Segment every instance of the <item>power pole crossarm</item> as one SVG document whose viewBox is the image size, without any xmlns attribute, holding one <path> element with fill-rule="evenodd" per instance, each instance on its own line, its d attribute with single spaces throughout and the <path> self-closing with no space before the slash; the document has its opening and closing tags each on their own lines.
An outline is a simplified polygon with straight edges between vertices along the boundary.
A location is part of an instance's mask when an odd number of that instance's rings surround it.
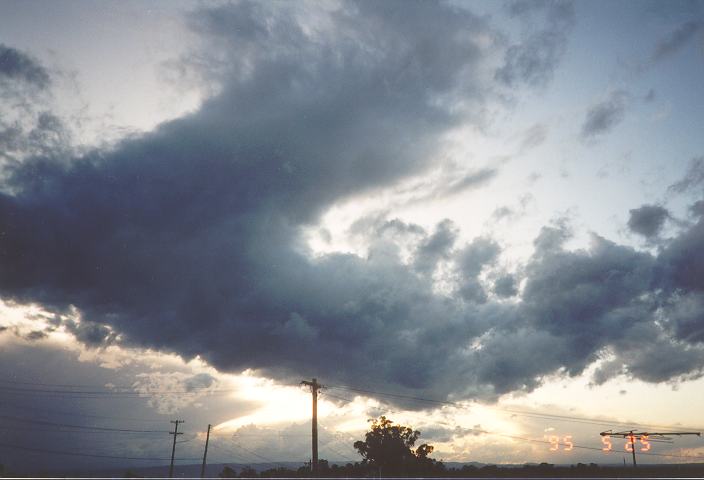
<svg viewBox="0 0 704 480">
<path fill-rule="evenodd" d="M 656 440 L 669 440 L 666 436 L 681 436 L 692 435 L 701 436 L 701 432 L 643 432 L 631 430 L 629 431 L 621 431 L 615 432 L 611 430 L 600 432 L 600 435 L 604 437 L 620 437 L 629 439 L 628 445 L 633 457 L 633 466 L 636 467 L 636 440 Z"/>
<path fill-rule="evenodd" d="M 318 383 L 316 378 L 313 378 L 312 381 L 302 381 L 301 384 L 311 387 L 312 399 L 312 457 L 311 464 L 312 476 L 316 476 L 318 472 L 318 442 L 317 419 L 317 401 L 318 391 L 323 386 Z"/>
</svg>

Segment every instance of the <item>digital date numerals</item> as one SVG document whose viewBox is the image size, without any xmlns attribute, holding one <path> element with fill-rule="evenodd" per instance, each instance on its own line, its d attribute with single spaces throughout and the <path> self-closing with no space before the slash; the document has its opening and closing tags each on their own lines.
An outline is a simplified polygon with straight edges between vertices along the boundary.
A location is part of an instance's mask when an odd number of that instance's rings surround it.
<svg viewBox="0 0 704 480">
<path fill-rule="evenodd" d="M 552 435 L 548 437 L 548 441 L 550 445 L 549 451 L 558 451 L 560 448 L 560 438 L 556 435 Z M 572 440 L 572 435 L 567 435 L 562 438 L 563 451 L 571 451 L 574 446 Z"/>
<path fill-rule="evenodd" d="M 649 441 L 647 435 L 640 435 L 637 440 L 641 443 L 640 450 L 642 452 L 646 452 L 651 449 L 651 445 Z M 627 452 L 633 452 L 636 447 L 636 440 L 635 436 L 626 437 L 626 442 L 623 449 Z M 603 445 L 602 451 L 607 452 L 612 451 L 612 443 L 610 435 L 601 436 L 601 440 Z"/>
</svg>

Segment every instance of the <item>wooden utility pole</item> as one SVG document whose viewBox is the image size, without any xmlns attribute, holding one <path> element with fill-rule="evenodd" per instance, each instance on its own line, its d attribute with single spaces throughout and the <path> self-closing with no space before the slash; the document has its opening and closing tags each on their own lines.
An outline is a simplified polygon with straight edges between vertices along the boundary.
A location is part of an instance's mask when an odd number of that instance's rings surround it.
<svg viewBox="0 0 704 480">
<path fill-rule="evenodd" d="M 316 476 L 318 472 L 318 442 L 317 419 L 317 401 L 318 391 L 321 387 L 316 378 L 313 378 L 312 381 L 302 381 L 301 384 L 311 387 L 312 399 L 312 456 L 311 467 L 312 475 Z"/>
<path fill-rule="evenodd" d="M 628 436 L 632 451 L 633 465 L 634 468 L 637 467 L 636 458 L 636 446 L 635 435 L 634 437 L 633 432 L 631 429 L 629 436 Z"/>
<path fill-rule="evenodd" d="M 178 431 L 178 427 L 179 423 L 184 423 L 184 420 L 172 420 L 170 423 L 176 424 L 173 432 L 168 432 L 174 436 L 173 441 L 172 451 L 169 472 L 169 478 L 173 478 L 173 470 L 174 464 L 175 450 L 177 435 L 182 435 L 183 433 Z"/>
<path fill-rule="evenodd" d="M 212 425 L 208 423 L 206 438 L 202 464 L 200 478 L 204 478 L 205 472 L 207 453 L 208 449 L 209 437 Z"/>
</svg>

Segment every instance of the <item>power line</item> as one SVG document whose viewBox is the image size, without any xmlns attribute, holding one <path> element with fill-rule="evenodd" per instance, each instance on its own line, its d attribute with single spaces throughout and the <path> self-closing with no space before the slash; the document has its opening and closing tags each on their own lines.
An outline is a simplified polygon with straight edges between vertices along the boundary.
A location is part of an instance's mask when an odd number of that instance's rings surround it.
<svg viewBox="0 0 704 480">
<path fill-rule="evenodd" d="M 247 449 L 238 444 L 233 442 L 233 446 L 237 447 L 246 452 L 263 460 L 272 465 L 274 465 L 286 468 L 286 466 L 285 465 L 263 456 L 258 454 L 257 453 Z"/>
<path fill-rule="evenodd" d="M 354 400 L 352 399 L 347 398 L 335 395 L 328 392 L 320 392 L 320 394 L 326 396 L 334 398 L 340 400 L 350 403 L 354 402 Z"/>
<path fill-rule="evenodd" d="M 343 439 L 334 439 L 330 441 L 325 443 L 320 446 L 321 449 L 326 449 L 330 451 L 331 451 L 339 456 L 344 460 L 350 461 L 354 462 L 356 460 L 353 460 L 335 449 L 333 449 L 330 445 L 338 442 L 347 441 Z"/>
<path fill-rule="evenodd" d="M 92 434 L 110 434 L 141 435 L 141 432 L 106 431 L 77 429 L 66 429 L 63 427 L 57 427 L 47 428 L 27 426 L 14 426 L 16 427 L 8 426 L 0 426 L 0 430 L 15 432 L 31 431 L 36 432 L 43 432 L 52 434 L 59 433 L 67 434 L 69 433 Z"/>
<path fill-rule="evenodd" d="M 0 447 L 3 447 L 17 450 L 21 450 L 39 453 L 44 453 L 60 455 L 84 457 L 101 458 L 116 459 L 133 460 L 156 461 L 165 461 L 170 459 L 168 458 L 154 457 L 139 457 L 123 456 L 100 454 L 83 453 L 39 448 L 0 443 Z M 184 458 L 180 460 L 189 461 L 197 460 L 199 459 L 188 458 Z"/>
<path fill-rule="evenodd" d="M 17 394 L 36 393 L 40 394 L 59 395 L 112 396 L 133 396 L 156 395 L 169 395 L 173 394 L 184 395 L 192 395 L 204 393 L 213 394 L 224 394 L 234 392 L 239 390 L 231 389 L 209 390 L 203 388 L 196 390 L 150 390 L 140 391 L 136 390 L 128 391 L 106 390 L 59 390 L 41 389 L 17 387 L 9 387 L 1 386 L 0 391 L 4 393 Z"/>
<path fill-rule="evenodd" d="M 79 430 L 90 430 L 110 432 L 148 433 L 168 433 L 168 431 L 160 430 L 147 430 L 127 429 L 103 427 L 98 427 L 81 425 L 77 425 L 39 420 L 8 416 L 6 415 L 0 415 L 0 419 L 34 424 L 69 428 Z"/>
<path fill-rule="evenodd" d="M 101 415 L 84 413 L 72 412 L 63 410 L 29 407 L 25 405 L 20 405 L 0 400 L 0 405 L 5 405 L 13 408 L 30 411 L 36 411 L 44 413 L 52 413 L 60 415 L 72 416 L 88 418 L 94 418 L 134 422 L 162 422 L 165 420 L 159 419 L 151 419 L 128 417 L 124 417 Z"/>
<path fill-rule="evenodd" d="M 242 460 L 246 462 L 246 460 L 242 456 L 238 455 L 223 447 L 213 443 L 214 444 L 210 444 L 210 448 L 214 448 L 232 457 Z M 223 462 L 241 466 L 248 466 L 250 465 L 246 463 L 230 462 Z"/>
</svg>

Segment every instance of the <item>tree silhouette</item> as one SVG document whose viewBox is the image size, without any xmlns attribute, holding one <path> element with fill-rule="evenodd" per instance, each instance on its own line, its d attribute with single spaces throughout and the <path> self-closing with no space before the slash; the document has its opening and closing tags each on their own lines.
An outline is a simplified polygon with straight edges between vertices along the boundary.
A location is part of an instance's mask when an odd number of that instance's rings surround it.
<svg viewBox="0 0 704 480">
<path fill-rule="evenodd" d="M 366 433 L 364 441 L 358 441 L 354 443 L 354 447 L 363 458 L 363 462 L 378 469 L 380 475 L 394 475 L 419 474 L 432 468 L 434 461 L 427 456 L 433 451 L 432 445 L 424 444 L 413 450 L 415 443 L 420 436 L 420 432 L 409 427 L 395 424 L 383 415 L 378 419 L 372 419 L 371 430 Z"/>
</svg>

